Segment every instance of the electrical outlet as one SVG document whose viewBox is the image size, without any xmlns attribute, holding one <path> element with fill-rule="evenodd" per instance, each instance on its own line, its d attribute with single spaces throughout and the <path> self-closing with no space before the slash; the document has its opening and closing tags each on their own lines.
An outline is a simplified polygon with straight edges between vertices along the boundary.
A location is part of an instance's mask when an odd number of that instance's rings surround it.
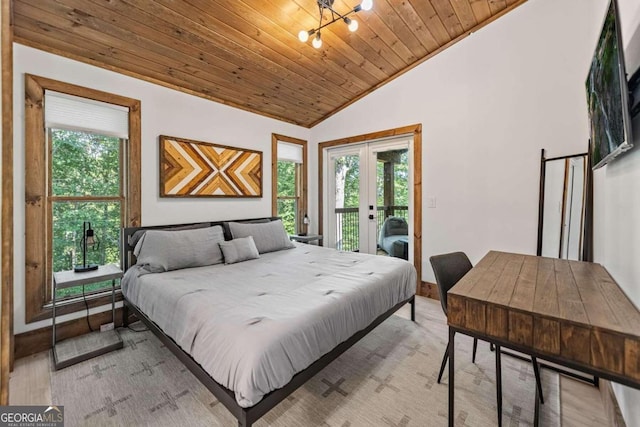
<svg viewBox="0 0 640 427">
<path fill-rule="evenodd" d="M 110 323 L 104 324 L 100 326 L 100 330 L 101 332 L 113 330 L 114 328 L 114 323 L 112 322 Z"/>
</svg>

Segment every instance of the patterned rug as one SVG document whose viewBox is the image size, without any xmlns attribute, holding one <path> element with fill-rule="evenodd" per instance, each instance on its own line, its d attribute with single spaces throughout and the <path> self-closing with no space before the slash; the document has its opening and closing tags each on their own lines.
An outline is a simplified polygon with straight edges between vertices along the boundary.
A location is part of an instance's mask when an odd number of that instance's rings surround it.
<svg viewBox="0 0 640 427">
<path fill-rule="evenodd" d="M 406 318 L 409 309 L 403 308 L 401 314 L 392 316 L 257 422 L 255 427 L 321 426 L 325 427 L 388 426 L 444 426 L 447 422 L 447 374 L 440 385 L 436 381 L 441 360 L 447 341 L 446 321 L 437 301 L 417 298 L 417 323 Z M 53 403 L 65 406 L 66 426 L 236 426 L 237 422 L 231 415 L 151 332 L 136 332 L 120 328 L 125 348 L 52 373 L 51 384 Z M 495 394 L 494 354 L 486 343 L 480 342 L 476 364 L 471 363 L 472 339 L 458 335 L 456 342 L 456 426 L 493 426 L 497 424 Z M 532 365 L 503 355 L 503 421 L 505 426 L 532 426 L 535 386 Z M 558 374 L 543 369 L 542 378 L 546 402 L 542 407 L 541 426 L 560 425 Z"/>
</svg>

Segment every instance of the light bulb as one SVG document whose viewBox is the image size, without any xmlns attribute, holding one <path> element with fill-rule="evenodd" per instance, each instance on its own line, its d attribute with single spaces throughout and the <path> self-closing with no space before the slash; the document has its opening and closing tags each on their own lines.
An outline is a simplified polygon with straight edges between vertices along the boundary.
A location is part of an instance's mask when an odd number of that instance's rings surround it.
<svg viewBox="0 0 640 427">
<path fill-rule="evenodd" d="M 361 9 L 367 11 L 372 9 L 373 4 L 373 0 L 363 0 L 360 6 L 361 6 Z"/>
<path fill-rule="evenodd" d="M 348 27 L 351 32 L 355 32 L 358 28 L 358 21 L 351 19 L 348 25 Z"/>
<path fill-rule="evenodd" d="M 318 49 L 322 46 L 322 42 L 321 37 L 319 31 L 314 39 L 313 38 L 312 44 L 314 48 Z"/>
<path fill-rule="evenodd" d="M 305 42 L 307 42 L 309 38 L 309 34 L 308 31 L 302 30 L 301 30 L 298 35 L 299 40 L 304 43 Z"/>
</svg>

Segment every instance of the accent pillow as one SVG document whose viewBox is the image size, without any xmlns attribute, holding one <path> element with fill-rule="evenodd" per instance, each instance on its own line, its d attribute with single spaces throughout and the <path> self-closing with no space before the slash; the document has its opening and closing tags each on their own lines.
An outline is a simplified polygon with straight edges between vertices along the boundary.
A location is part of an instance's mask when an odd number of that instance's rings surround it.
<svg viewBox="0 0 640 427">
<path fill-rule="evenodd" d="M 281 220 L 277 220 L 266 223 L 254 224 L 249 224 L 233 222 L 228 223 L 233 239 L 252 236 L 259 253 L 261 254 L 286 249 L 294 248 L 295 244 L 291 242 Z"/>
<path fill-rule="evenodd" d="M 232 264 L 243 261 L 259 258 L 258 250 L 252 237 L 248 236 L 249 237 L 239 238 L 229 241 L 225 241 L 218 243 L 224 256 L 225 264 Z"/>
<path fill-rule="evenodd" d="M 223 228 L 218 226 L 202 229 L 184 230 L 178 231 L 148 230 L 140 244 L 139 254 L 136 262 L 149 272 L 156 273 L 179 269 L 204 266 L 223 263 L 223 259 L 219 244 L 224 241 Z"/>
</svg>

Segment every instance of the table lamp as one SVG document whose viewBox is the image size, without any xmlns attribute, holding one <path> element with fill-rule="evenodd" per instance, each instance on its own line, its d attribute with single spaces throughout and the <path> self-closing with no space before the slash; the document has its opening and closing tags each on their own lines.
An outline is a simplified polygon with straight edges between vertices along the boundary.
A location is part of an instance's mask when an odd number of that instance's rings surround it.
<svg viewBox="0 0 640 427">
<path fill-rule="evenodd" d="M 78 265 L 74 266 L 74 272 L 85 272 L 99 269 L 97 264 L 87 264 L 86 257 L 88 247 L 94 248 L 97 244 L 97 240 L 94 234 L 94 231 L 91 227 L 91 223 L 84 221 L 83 224 L 82 252 L 82 265 Z"/>
</svg>

